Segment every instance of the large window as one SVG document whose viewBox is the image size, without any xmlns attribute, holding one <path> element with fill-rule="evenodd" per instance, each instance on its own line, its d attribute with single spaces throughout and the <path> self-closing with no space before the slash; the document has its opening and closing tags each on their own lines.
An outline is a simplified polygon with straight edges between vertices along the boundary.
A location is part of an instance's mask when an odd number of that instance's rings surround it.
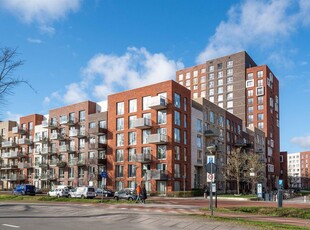
<svg viewBox="0 0 310 230">
<path fill-rule="evenodd" d="M 258 79 L 259 78 L 263 77 L 263 71 L 258 71 L 257 74 Z"/>
<path fill-rule="evenodd" d="M 136 165 L 128 164 L 128 177 L 136 177 Z"/>
<path fill-rule="evenodd" d="M 117 131 L 122 130 L 124 130 L 124 118 L 117 118 L 117 125 L 116 129 Z"/>
<path fill-rule="evenodd" d="M 180 127 L 181 123 L 180 112 L 176 111 L 174 111 L 174 123 L 175 125 L 179 125 Z"/>
<path fill-rule="evenodd" d="M 151 130 L 149 129 L 144 129 L 146 130 L 142 130 L 142 144 L 148 144 L 148 137 L 151 133 Z"/>
<path fill-rule="evenodd" d="M 117 135 L 116 133 L 116 138 L 117 146 L 124 146 L 124 134 L 122 133 L 118 133 Z"/>
<path fill-rule="evenodd" d="M 202 133 L 202 120 L 201 119 L 197 119 L 196 124 L 197 132 Z"/>
<path fill-rule="evenodd" d="M 175 146 L 174 149 L 174 159 L 176 160 L 180 160 L 180 147 L 179 146 Z"/>
<path fill-rule="evenodd" d="M 123 162 L 124 160 L 124 150 L 122 149 L 117 149 L 116 152 L 116 162 Z"/>
<path fill-rule="evenodd" d="M 118 102 L 117 105 L 117 115 L 123 115 L 124 113 L 124 102 Z"/>
<path fill-rule="evenodd" d="M 136 149 L 134 148 L 129 148 L 128 151 L 128 161 L 131 162 L 135 161 L 136 159 L 135 160 L 136 153 Z"/>
<path fill-rule="evenodd" d="M 264 120 L 264 114 L 263 113 L 259 113 L 258 115 L 257 113 L 257 119 L 260 120 Z"/>
<path fill-rule="evenodd" d="M 181 139 L 180 134 L 180 129 L 176 128 L 174 128 L 174 140 L 175 142 L 180 143 Z"/>
<path fill-rule="evenodd" d="M 157 150 L 157 159 L 164 160 L 166 159 L 166 145 L 158 145 Z"/>
<path fill-rule="evenodd" d="M 174 106 L 178 108 L 180 108 L 181 104 L 181 98 L 179 94 L 175 93 L 174 94 Z"/>
<path fill-rule="evenodd" d="M 210 123 L 214 124 L 215 122 L 214 112 L 212 111 L 210 111 Z"/>
<path fill-rule="evenodd" d="M 166 124 L 166 120 L 167 112 L 166 110 L 159 110 L 157 113 L 157 123 L 160 124 Z"/>
<path fill-rule="evenodd" d="M 151 96 L 145 96 L 144 98 L 143 96 L 142 103 L 142 109 L 144 110 L 148 110 L 149 109 L 149 105 L 151 98 Z"/>
<path fill-rule="evenodd" d="M 131 99 L 133 100 L 129 100 L 129 113 L 136 112 L 137 110 L 137 99 Z"/>
<path fill-rule="evenodd" d="M 128 144 L 131 145 L 136 145 L 136 132 L 129 132 L 128 135 Z"/>
<path fill-rule="evenodd" d="M 202 148 L 202 136 L 201 135 L 197 135 L 197 148 Z"/>
<path fill-rule="evenodd" d="M 79 120 L 80 122 L 85 121 L 85 111 L 83 110 L 84 111 L 79 111 Z"/>
<path fill-rule="evenodd" d="M 116 165 L 116 177 L 123 177 L 123 165 Z"/>
<path fill-rule="evenodd" d="M 133 121 L 137 119 L 137 116 L 135 115 L 133 116 L 129 116 L 129 122 L 128 126 L 129 124 L 129 129 L 130 129 L 134 128 L 133 123 Z"/>
<path fill-rule="evenodd" d="M 174 177 L 176 178 L 180 178 L 181 176 L 180 168 L 180 164 L 174 164 Z"/>
</svg>

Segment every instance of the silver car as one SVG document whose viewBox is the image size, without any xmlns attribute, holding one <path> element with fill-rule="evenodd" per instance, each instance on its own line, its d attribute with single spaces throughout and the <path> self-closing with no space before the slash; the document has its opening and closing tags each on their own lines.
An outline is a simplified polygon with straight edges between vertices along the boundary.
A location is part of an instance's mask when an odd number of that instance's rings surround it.
<svg viewBox="0 0 310 230">
<path fill-rule="evenodd" d="M 68 189 L 64 188 L 55 188 L 57 189 L 53 189 L 48 192 L 47 195 L 53 197 L 68 197 Z"/>
</svg>

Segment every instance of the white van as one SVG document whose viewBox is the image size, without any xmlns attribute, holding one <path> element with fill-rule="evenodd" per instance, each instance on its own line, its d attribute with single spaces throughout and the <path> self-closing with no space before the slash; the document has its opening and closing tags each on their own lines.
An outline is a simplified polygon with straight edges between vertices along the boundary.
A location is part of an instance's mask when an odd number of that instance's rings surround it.
<svg viewBox="0 0 310 230">
<path fill-rule="evenodd" d="M 95 189 L 94 187 L 90 186 L 86 187 L 88 186 L 84 186 L 82 187 L 78 187 L 74 189 L 71 189 L 68 195 L 69 199 L 70 197 L 83 198 L 81 199 L 86 198 L 91 198 L 91 199 L 95 197 L 96 196 Z"/>
</svg>

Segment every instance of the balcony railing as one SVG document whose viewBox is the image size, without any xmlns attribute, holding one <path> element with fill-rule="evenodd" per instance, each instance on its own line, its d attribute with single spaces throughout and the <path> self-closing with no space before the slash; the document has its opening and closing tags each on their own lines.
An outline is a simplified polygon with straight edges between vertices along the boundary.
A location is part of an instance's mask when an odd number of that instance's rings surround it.
<svg viewBox="0 0 310 230">
<path fill-rule="evenodd" d="M 165 97 L 159 96 L 154 96 L 156 97 L 152 97 L 151 99 L 148 107 L 152 109 L 158 110 L 167 108 L 167 99 Z"/>
<path fill-rule="evenodd" d="M 18 167 L 18 165 L 13 163 L 8 163 L 10 164 L 2 164 L 1 169 L 17 169 Z"/>
<path fill-rule="evenodd" d="M 48 137 L 36 136 L 34 138 L 34 142 L 39 142 L 44 143 L 48 142 L 49 138 L 48 140 Z"/>
<path fill-rule="evenodd" d="M 2 148 L 9 147 L 16 147 L 17 145 L 14 141 L 10 140 L 11 141 L 3 141 L 2 144 Z"/>
<path fill-rule="evenodd" d="M 72 137 L 82 138 L 86 136 L 86 131 L 87 130 L 83 129 L 78 130 L 80 129 L 74 129 L 69 131 L 69 136 Z"/>
<path fill-rule="evenodd" d="M 151 127 L 151 120 L 147 118 L 139 118 L 137 119 L 132 121 L 133 128 L 142 129 L 146 129 Z"/>
<path fill-rule="evenodd" d="M 21 169 L 28 168 L 32 168 L 32 164 L 31 163 L 21 162 L 22 163 L 18 163 L 18 168 Z"/>
<path fill-rule="evenodd" d="M 53 129 L 57 128 L 57 122 L 54 121 L 52 122 L 45 120 L 46 121 L 42 121 L 42 127 L 44 128 Z"/>
<path fill-rule="evenodd" d="M 102 149 L 106 147 L 106 143 L 90 143 L 89 142 L 88 147 L 90 150 L 95 150 Z"/>
<path fill-rule="evenodd" d="M 60 147 L 59 145 L 59 152 L 67 152 L 69 150 L 69 146 L 65 145 L 61 145 Z"/>
<path fill-rule="evenodd" d="M 80 166 L 86 165 L 86 160 L 84 159 L 78 159 L 77 161 L 77 165 Z"/>
<path fill-rule="evenodd" d="M 151 154 L 149 153 L 139 153 L 141 154 L 136 154 L 136 161 L 139 162 L 144 163 L 151 162 Z"/>
<path fill-rule="evenodd" d="M 89 134 L 98 135 L 106 133 L 106 128 L 104 128 L 96 126 L 97 127 L 89 128 L 88 131 Z"/>
<path fill-rule="evenodd" d="M 56 133 L 52 133 L 50 139 L 53 140 L 62 140 L 66 139 L 66 138 L 65 134 Z"/>
<path fill-rule="evenodd" d="M 147 179 L 152 180 L 152 179 L 155 180 L 167 180 L 168 178 L 168 172 L 165 170 L 148 170 L 147 173 Z"/>
<path fill-rule="evenodd" d="M 2 158 L 17 158 L 18 156 L 18 151 L 11 151 L 9 152 L 3 152 L 2 154 Z"/>
<path fill-rule="evenodd" d="M 66 125 L 71 126 L 76 124 L 76 120 L 75 118 L 71 118 L 67 116 L 61 116 L 60 119 L 60 125 Z"/>
<path fill-rule="evenodd" d="M 19 139 L 18 142 L 19 145 L 29 145 L 33 144 L 33 141 L 31 139 L 25 138 L 21 138 L 23 139 Z"/>
<path fill-rule="evenodd" d="M 153 144 L 163 144 L 167 143 L 167 135 L 161 134 L 150 134 L 148 137 L 148 143 Z"/>
<path fill-rule="evenodd" d="M 26 129 L 21 128 L 18 126 L 12 128 L 12 133 L 15 134 L 22 134 L 22 135 L 26 133 L 27 132 Z"/>
<path fill-rule="evenodd" d="M 72 166 L 77 164 L 77 159 L 69 159 L 68 161 L 68 165 Z"/>
</svg>

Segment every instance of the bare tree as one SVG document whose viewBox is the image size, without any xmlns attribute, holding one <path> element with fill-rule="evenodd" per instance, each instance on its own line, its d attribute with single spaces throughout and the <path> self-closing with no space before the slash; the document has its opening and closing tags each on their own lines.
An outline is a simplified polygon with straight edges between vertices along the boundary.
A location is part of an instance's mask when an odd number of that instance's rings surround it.
<svg viewBox="0 0 310 230">
<path fill-rule="evenodd" d="M 226 179 L 229 180 L 234 181 L 236 182 L 237 190 L 237 194 L 240 194 L 240 183 L 243 179 L 243 173 L 246 167 L 246 155 L 242 150 L 241 148 L 234 148 L 227 156 L 227 162 L 225 166 L 224 165 L 224 169 L 226 173 L 224 173 Z"/>
<path fill-rule="evenodd" d="M 252 189 L 252 194 L 255 194 L 255 187 L 258 182 L 262 182 L 264 181 L 266 177 L 265 172 L 266 168 L 266 164 L 261 161 L 261 157 L 259 154 L 252 152 L 250 152 L 246 154 L 246 162 L 245 169 L 246 173 L 244 175 L 244 180 L 252 185 L 251 187 Z"/>
<path fill-rule="evenodd" d="M 5 100 L 5 96 L 12 95 L 13 93 L 13 88 L 20 84 L 26 84 L 32 89 L 33 89 L 31 85 L 27 81 L 20 78 L 16 76 L 14 76 L 14 72 L 16 69 L 24 64 L 24 61 L 18 59 L 18 55 L 16 47 L 15 49 L 5 47 L 1 49 L 0 58 L 0 104 L 2 104 L 3 105 Z"/>
</svg>

